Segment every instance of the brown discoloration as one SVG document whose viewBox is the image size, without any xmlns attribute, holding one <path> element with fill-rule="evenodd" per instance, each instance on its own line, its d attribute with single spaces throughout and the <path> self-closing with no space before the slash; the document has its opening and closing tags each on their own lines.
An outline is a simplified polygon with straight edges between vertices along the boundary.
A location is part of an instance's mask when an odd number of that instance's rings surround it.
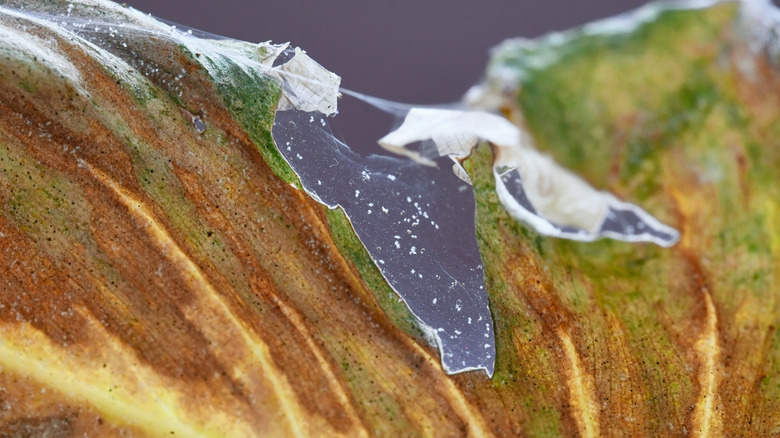
<svg viewBox="0 0 780 438">
<path fill-rule="evenodd" d="M 543 328 L 547 344 L 545 348 L 552 348 L 559 360 L 555 360 L 565 391 L 556 396 L 557 402 L 561 407 L 568 426 L 567 433 L 586 437 L 597 436 L 600 432 L 598 395 L 595 389 L 593 368 L 585 364 L 583 355 L 577 343 L 585 338 L 579 327 L 578 318 L 555 291 L 555 287 L 549 277 L 543 273 L 535 256 L 528 251 L 520 251 L 521 257 L 509 257 L 506 270 L 513 273 L 509 278 L 513 280 L 520 297 L 526 302 Z M 508 241 L 515 240 L 507 236 Z"/>
<path fill-rule="evenodd" d="M 65 417 L 28 417 L 0 425 L 0 427 L 3 431 L 3 436 L 10 437 L 20 437 L 43 436 L 55 438 L 65 438 L 73 435 L 72 427 L 69 419 L 66 415 Z"/>
<path fill-rule="evenodd" d="M 87 405 L 74 400 L 66 395 L 64 396 L 21 375 L 11 375 L 7 373 L 0 373 L 0 406 L 0 435 L 4 438 L 51 436 L 81 436 L 98 433 L 102 436 L 113 437 L 139 435 L 140 431 L 132 427 L 120 427 L 106 420 Z M 24 411 L 22 416 L 18 415 L 20 410 Z"/>
<path fill-rule="evenodd" d="M 595 333 L 587 337 L 590 341 L 587 345 L 587 354 L 592 355 L 596 363 L 590 363 L 590 369 L 593 375 L 592 380 L 596 394 L 593 398 L 599 414 L 598 418 L 602 434 L 606 434 L 610 431 L 621 430 L 633 436 L 642 436 L 647 426 L 638 419 L 653 417 L 651 395 L 655 392 L 648 387 L 644 375 L 643 364 L 636 358 L 624 324 L 614 313 L 603 310 L 603 315 L 606 332 Z"/>
<path fill-rule="evenodd" d="M 723 422 L 725 414 L 720 395 L 720 387 L 723 371 L 723 365 L 721 361 L 721 346 L 720 333 L 717 313 L 706 277 L 697 261 L 689 254 L 685 254 L 685 258 L 690 265 L 691 273 L 692 292 L 698 295 L 702 304 L 691 332 L 686 334 L 692 343 L 690 357 L 696 368 L 696 374 L 695 378 L 699 386 L 699 393 L 691 414 L 690 420 L 695 436 L 722 436 Z"/>
<path fill-rule="evenodd" d="M 775 412 L 780 412 L 780 398 L 767 396 L 767 382 L 778 375 L 776 353 L 778 339 L 776 329 L 780 313 L 776 291 L 778 287 L 773 283 L 762 290 L 760 298 L 752 291 L 746 288 L 729 292 L 741 297 L 733 315 L 726 314 L 722 322 L 725 329 L 723 351 L 724 371 L 730 377 L 722 381 L 722 394 L 741 394 L 745 396 L 726 400 L 732 407 L 725 412 L 724 435 L 737 435 L 746 430 L 755 431 L 756 435 L 769 435 L 777 433 L 777 425 L 780 418 Z M 780 161 L 780 151 L 776 146 L 776 120 L 780 113 L 780 70 L 775 59 L 766 56 L 746 57 L 741 45 L 735 45 L 732 55 L 732 63 L 748 69 L 739 69 L 733 84 L 736 98 L 745 103 L 746 118 L 750 120 L 749 131 L 763 145 L 758 156 L 751 155 L 750 144 L 735 144 L 735 153 L 740 172 L 740 182 L 748 185 L 743 198 L 751 200 L 750 207 L 755 208 L 758 204 L 766 216 L 765 225 L 765 239 L 771 242 L 771 257 L 760 261 L 750 260 L 753 264 L 774 273 L 774 278 L 778 279 L 780 254 L 776 187 L 759 186 L 770 191 L 769 199 L 760 199 L 767 194 L 756 188 L 755 176 L 759 167 L 766 166 L 774 171 Z M 731 264 L 730 269 L 738 269 L 743 259 Z"/>
<path fill-rule="evenodd" d="M 672 192 L 675 199 L 683 230 L 683 237 L 679 245 L 680 258 L 686 273 L 679 278 L 687 280 L 687 284 L 683 285 L 682 291 L 691 295 L 694 304 L 689 311 L 688 323 L 676 329 L 675 338 L 685 352 L 693 372 L 691 377 L 698 387 L 698 392 L 695 399 L 691 401 L 689 416 L 687 422 L 696 436 L 720 436 L 723 432 L 723 423 L 725 412 L 720 394 L 723 366 L 722 360 L 723 328 L 719 320 L 712 290 L 710 275 L 706 272 L 697 255 L 711 242 L 695 231 L 695 224 L 704 220 L 702 216 L 706 211 L 706 202 L 701 197 L 703 190 L 699 189 L 694 196 L 680 189 Z"/>
<path fill-rule="evenodd" d="M 599 411 L 594 384 L 594 377 L 588 370 L 584 369 L 579 353 L 572 341 L 572 337 L 567 333 L 562 331 L 557 333 L 562 345 L 565 359 L 563 362 L 566 366 L 567 383 L 569 394 L 570 409 L 580 436 L 587 437 L 595 437 L 600 435 Z"/>
<path fill-rule="evenodd" d="M 320 206 L 274 176 L 247 135 L 226 111 L 201 72 L 175 49 L 168 60 L 189 70 L 182 87 L 198 91 L 186 94 L 186 106 L 207 115 L 210 129 L 218 129 L 226 146 L 217 145 L 207 131 L 199 137 L 183 118 L 161 122 L 176 105 L 164 99 L 140 107 L 128 90 L 73 44 L 62 43 L 65 53 L 77 65 L 91 94 L 89 100 L 58 82 L 43 82 L 34 95 L 10 86 L 0 87 L 0 126 L 5 144 L 48 173 L 65 176 L 81 202 L 80 235 L 61 239 L 67 255 L 63 260 L 23 230 L 26 224 L 3 221 L 3 232 L 17 244 L 4 252 L 4 265 L 20 272 L 2 278 L 12 285 L 4 297 L 13 297 L 25 311 L 19 314 L 14 306 L 4 307 L 6 321 L 28 320 L 78 306 L 88 309 L 69 318 L 39 318 L 41 331 L 74 351 L 79 342 L 89 349 L 96 336 L 92 328 L 97 321 L 157 374 L 180 382 L 173 388 L 194 405 L 207 393 L 209 405 L 242 417 L 255 413 L 254 421 L 268 421 L 257 410 L 264 406 L 288 414 L 291 433 L 368 435 L 365 417 L 380 419 L 381 412 L 351 395 L 357 386 L 346 379 L 339 360 L 362 361 L 365 339 L 373 339 L 369 351 L 384 352 L 389 362 L 409 365 L 359 372 L 378 382 L 378 401 L 389 399 L 403 407 L 402 415 L 420 430 L 486 436 L 487 426 L 442 371 L 432 350 L 421 349 L 389 322 L 356 272 L 335 249 Z M 236 374 L 232 363 L 253 354 L 238 342 L 215 341 L 215 328 L 229 332 L 247 330 L 247 336 L 261 336 L 271 359 L 264 373 Z M 199 296 L 211 296 L 224 305 L 222 316 L 204 307 Z M 438 395 L 412 390 L 431 378 L 440 382 Z M 25 134 L 28 121 L 45 135 L 32 141 Z M 194 232 L 181 228 L 181 216 L 193 213 Z M 400 402 L 415 393 L 424 410 Z M 179 197 L 175 204 L 166 204 L 159 194 Z M 38 281 L 21 267 L 40 271 L 42 279 Z M 13 197 L 17 188 L 5 185 L 3 195 Z M 228 166 L 218 164 L 226 153 L 235 163 Z M 25 298 L 25 291 L 47 291 Z M 168 50 L 160 41 L 154 50 Z M 232 314 L 241 326 L 228 322 Z"/>
</svg>

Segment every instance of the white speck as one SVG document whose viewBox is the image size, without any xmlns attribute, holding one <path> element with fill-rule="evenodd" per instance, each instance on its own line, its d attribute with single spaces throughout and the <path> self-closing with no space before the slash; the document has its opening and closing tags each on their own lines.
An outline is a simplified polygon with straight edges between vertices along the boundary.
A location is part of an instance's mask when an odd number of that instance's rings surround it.
<svg viewBox="0 0 780 438">
<path fill-rule="evenodd" d="M 380 260 L 382 259 L 378 260 L 379 263 L 383 265 L 385 264 L 384 260 Z"/>
<path fill-rule="evenodd" d="M 394 234 L 394 238 L 397 239 L 401 239 L 401 236 L 395 235 Z"/>
<path fill-rule="evenodd" d="M 372 210 L 370 209 L 368 209 L 367 211 L 367 215 L 368 213 L 369 215 L 372 214 Z"/>
<path fill-rule="evenodd" d="M 416 247 L 412 246 L 410 250 L 410 255 L 416 255 Z"/>
<path fill-rule="evenodd" d="M 299 154 L 296 154 L 296 155 L 299 160 L 304 158 Z"/>
<path fill-rule="evenodd" d="M 484 348 L 490 348 L 491 345 L 489 344 L 484 344 Z"/>
<path fill-rule="evenodd" d="M 319 180 L 317 180 L 317 184 L 320 185 L 322 185 L 322 182 Z"/>
<path fill-rule="evenodd" d="M 355 196 L 356 198 L 359 197 L 360 193 L 360 191 L 358 190 L 355 191 Z"/>
<path fill-rule="evenodd" d="M 394 243 L 397 249 L 400 249 L 400 243 L 397 241 L 394 242 Z"/>
<path fill-rule="evenodd" d="M 381 206 L 383 213 L 388 213 L 389 211 L 388 209 L 383 206 L 382 208 Z"/>
<path fill-rule="evenodd" d="M 373 207 L 374 205 L 375 204 L 371 202 L 367 205 L 370 207 Z"/>
<path fill-rule="evenodd" d="M 472 324 L 472 319 L 470 316 L 468 319 L 468 324 Z"/>
<path fill-rule="evenodd" d="M 391 181 L 395 181 L 396 179 L 397 178 L 393 175 L 387 175 L 387 178 L 391 180 Z"/>
<path fill-rule="evenodd" d="M 416 270 L 415 269 L 411 269 L 411 274 L 415 274 L 416 272 Z"/>
<path fill-rule="evenodd" d="M 434 298 L 432 301 L 433 304 L 437 304 L 437 298 Z"/>
<path fill-rule="evenodd" d="M 406 198 L 407 202 L 411 203 L 412 201 L 410 197 L 408 197 Z"/>
</svg>

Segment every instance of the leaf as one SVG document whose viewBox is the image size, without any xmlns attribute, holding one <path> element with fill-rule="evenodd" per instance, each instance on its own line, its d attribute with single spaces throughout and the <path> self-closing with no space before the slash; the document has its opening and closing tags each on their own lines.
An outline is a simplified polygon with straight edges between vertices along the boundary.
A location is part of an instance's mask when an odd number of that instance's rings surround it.
<svg viewBox="0 0 780 438">
<path fill-rule="evenodd" d="M 333 436 L 401 435 L 484 436 L 772 436 L 780 419 L 780 343 L 777 336 L 780 244 L 778 223 L 778 80 L 772 36 L 774 10 L 764 10 L 759 21 L 732 2 L 694 10 L 651 5 L 634 15 L 537 40 L 505 43 L 494 52 L 479 99 L 506 113 L 541 150 L 591 184 L 640 205 L 681 232 L 680 242 L 670 249 L 611 241 L 586 243 L 547 238 L 515 221 L 497 198 L 491 151 L 479 147 L 464 164 L 475 187 L 476 230 L 496 333 L 496 372 L 490 380 L 482 372 L 448 376 L 410 314 L 380 275 L 341 212 L 327 209 L 293 186 L 297 178 L 271 140 L 271 129 L 282 89 L 264 62 L 275 48 L 239 42 L 186 45 L 187 35 L 113 2 L 4 2 L 0 14 L 0 404 L 2 435 L 99 436 Z"/>
</svg>

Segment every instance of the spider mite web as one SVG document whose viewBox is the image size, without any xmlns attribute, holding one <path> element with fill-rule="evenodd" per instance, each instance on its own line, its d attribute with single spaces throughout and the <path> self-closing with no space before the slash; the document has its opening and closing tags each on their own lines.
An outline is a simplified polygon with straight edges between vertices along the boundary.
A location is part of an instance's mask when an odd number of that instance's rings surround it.
<svg viewBox="0 0 780 438">
<path fill-rule="evenodd" d="M 451 373 L 482 369 L 492 377 L 495 361 L 495 345 L 492 319 L 484 283 L 484 273 L 475 231 L 475 202 L 473 190 L 450 170 L 449 157 L 437 157 L 431 167 L 401 157 L 359 153 L 355 150 L 371 150 L 371 144 L 354 149 L 334 136 L 325 111 L 309 111 L 292 106 L 277 110 L 272 135 L 280 152 L 297 175 L 305 191 L 328 208 L 342 208 L 357 235 L 387 282 L 406 304 L 426 336 L 438 346 L 444 371 Z M 413 107 L 390 102 L 342 89 L 346 99 L 354 98 L 369 104 L 368 111 L 377 110 L 397 125 Z M 344 126 L 349 133 L 367 114 L 365 107 L 360 113 L 335 115 L 333 120 L 349 118 Z M 325 75 L 317 65 L 295 71 L 302 77 L 315 78 Z M 294 61 L 298 53 L 287 49 L 275 62 L 282 67 Z M 430 151 L 432 144 L 423 142 L 421 147 Z M 285 88 L 286 93 L 296 93 L 295 89 Z M 315 87 L 307 84 L 304 93 Z"/>
<path fill-rule="evenodd" d="M 356 152 L 332 134 L 328 121 L 321 113 L 290 110 L 277 112 L 272 134 L 281 152 L 298 176 L 305 190 L 317 200 L 331 208 L 342 207 L 358 236 L 382 274 L 418 320 L 421 328 L 439 348 L 443 367 L 448 374 L 481 369 L 491 376 L 494 370 L 495 352 L 493 325 L 484 280 L 483 268 L 475 233 L 475 202 L 473 189 L 452 172 L 450 158 L 438 157 L 434 166 L 425 166 L 408 159 L 381 155 L 364 155 Z M 382 108 L 397 116 L 404 112 L 404 106 Z"/>
</svg>

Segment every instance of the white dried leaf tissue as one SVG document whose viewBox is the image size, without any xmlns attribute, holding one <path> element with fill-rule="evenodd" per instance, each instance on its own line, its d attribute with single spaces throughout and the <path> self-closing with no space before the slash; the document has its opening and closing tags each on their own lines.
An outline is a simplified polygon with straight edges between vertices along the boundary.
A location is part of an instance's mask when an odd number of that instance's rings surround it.
<svg viewBox="0 0 780 438">
<path fill-rule="evenodd" d="M 499 198 L 511 216 L 532 226 L 541 234 L 586 241 L 594 240 L 602 236 L 628 241 L 649 241 L 662 246 L 671 246 L 680 237 L 676 230 L 661 223 L 637 206 L 620 201 L 609 193 L 596 190 L 579 177 L 558 165 L 552 158 L 537 151 L 526 142 L 520 129 L 503 117 L 485 112 L 443 109 L 412 108 L 400 127 L 379 140 L 379 144 L 387 149 L 409 157 L 423 164 L 431 165 L 432 161 L 415 150 L 408 149 L 407 145 L 432 139 L 440 156 L 448 156 L 458 161 L 470 155 L 480 139 L 495 146 L 494 172 Z"/>
</svg>

